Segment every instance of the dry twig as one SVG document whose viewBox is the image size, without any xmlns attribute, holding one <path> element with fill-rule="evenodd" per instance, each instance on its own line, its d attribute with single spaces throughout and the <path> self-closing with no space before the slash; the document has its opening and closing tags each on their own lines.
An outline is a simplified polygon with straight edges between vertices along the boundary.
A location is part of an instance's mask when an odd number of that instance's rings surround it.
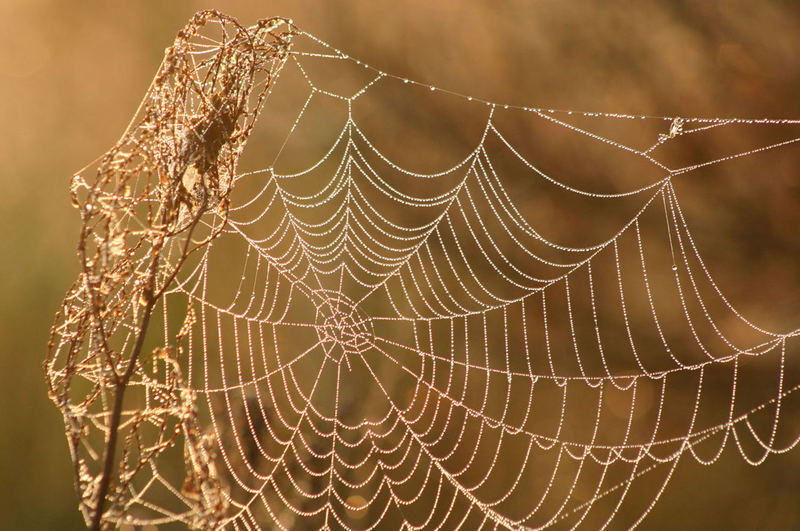
<svg viewBox="0 0 800 531">
<path fill-rule="evenodd" d="M 289 21 L 273 18 L 246 29 L 234 19 L 214 11 L 202 11 L 191 20 L 166 51 L 164 60 L 131 125 L 118 143 L 99 160 L 93 182 L 76 174 L 71 187 L 73 202 L 83 218 L 78 248 L 80 276 L 67 294 L 53 326 L 46 365 L 50 395 L 63 414 L 75 471 L 80 508 L 91 529 L 145 517 L 151 486 L 164 480 L 152 465 L 183 438 L 184 484 L 171 487 L 185 509 L 170 516 L 160 513 L 161 521 L 177 520 L 196 528 L 215 528 L 228 509 L 225 487 L 214 462 L 216 439 L 201 429 L 192 391 L 184 385 L 181 367 L 182 341 L 195 323 L 190 303 L 183 327 L 170 337 L 167 330 L 161 345 L 149 334 L 152 317 L 187 260 L 216 237 L 225 225 L 237 162 L 272 81 L 286 60 L 294 30 Z M 148 349 L 155 364 L 164 361 L 164 372 L 147 370 Z"/>
</svg>

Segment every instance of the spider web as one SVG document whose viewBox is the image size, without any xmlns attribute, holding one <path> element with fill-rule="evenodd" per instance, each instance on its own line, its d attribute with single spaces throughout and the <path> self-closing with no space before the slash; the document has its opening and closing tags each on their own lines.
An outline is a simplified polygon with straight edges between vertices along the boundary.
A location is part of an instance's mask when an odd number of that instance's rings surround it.
<svg viewBox="0 0 800 531">
<path fill-rule="evenodd" d="M 124 138 L 100 162 L 96 185 L 77 175 L 72 188 L 84 222 L 81 243 L 83 271 L 55 323 L 47 366 L 51 396 L 64 415 L 82 511 L 88 523 L 97 509 L 104 453 L 112 427 L 114 394 L 131 364 L 103 522 L 138 525 L 180 522 L 198 528 L 331 528 L 634 527 L 648 516 L 683 457 L 713 464 L 730 444 L 752 465 L 799 442 L 791 412 L 799 385 L 795 360 L 800 331 L 765 330 L 735 309 L 704 262 L 676 183 L 705 171 L 721 171 L 797 142 L 797 120 L 637 116 L 521 107 L 482 100 L 393 75 L 357 60 L 279 18 L 247 28 L 216 12 L 203 12 L 181 32 Z M 453 143 L 424 130 L 433 108 L 453 114 Z M 547 168 L 563 157 L 586 158 L 581 171 L 559 175 Z M 674 164 L 695 138 L 718 147 L 694 151 L 696 160 Z M 392 131 L 391 125 L 410 115 L 420 122 L 418 129 Z M 591 168 L 596 158 L 610 159 L 619 172 Z"/>
</svg>

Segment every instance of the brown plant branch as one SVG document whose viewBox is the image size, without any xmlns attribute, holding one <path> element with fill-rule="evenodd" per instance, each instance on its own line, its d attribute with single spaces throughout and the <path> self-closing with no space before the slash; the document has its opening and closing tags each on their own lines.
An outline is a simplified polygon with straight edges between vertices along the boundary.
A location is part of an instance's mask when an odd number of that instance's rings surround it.
<svg viewBox="0 0 800 531">
<path fill-rule="evenodd" d="M 121 139 L 103 156 L 98 158 L 97 180 L 90 186 L 76 173 L 71 188 L 73 203 L 80 210 L 82 223 L 78 245 L 81 275 L 68 293 L 51 332 L 46 365 L 50 397 L 63 413 L 82 511 L 89 529 L 98 530 L 117 519 L 111 509 L 135 497 L 132 479 L 183 433 L 187 452 L 185 459 L 188 512 L 178 519 L 204 528 L 216 522 L 228 505 L 222 503 L 212 455 L 215 441 L 208 439 L 198 421 L 192 393 L 184 390 L 177 359 L 170 359 L 166 384 L 152 381 L 142 365 L 144 346 L 152 325 L 153 312 L 178 277 L 188 258 L 222 234 L 228 218 L 230 193 L 234 185 L 236 165 L 273 78 L 286 59 L 294 29 L 285 19 L 266 19 L 247 29 L 234 19 L 215 11 L 203 11 L 194 16 L 167 51 L 152 84 Z M 170 406 L 130 412 L 136 417 L 133 422 L 123 421 L 126 392 L 140 378 L 146 392 L 163 395 Z M 196 37 L 204 46 L 209 36 L 201 36 L 204 26 L 223 27 L 223 38 L 215 52 L 198 59 L 191 55 Z M 102 452 L 95 451 L 90 440 L 91 431 L 98 426 L 104 435 Z M 194 238 L 205 215 L 216 216 L 208 234 Z M 132 343 L 117 344 L 118 333 L 130 328 Z M 120 444 L 124 445 L 116 488 L 114 468 Z M 143 436 L 142 425 L 155 425 L 156 436 Z M 176 253 L 167 253 L 172 241 L 185 238 Z M 167 357 L 173 348 L 167 344 L 159 350 Z M 78 381 L 90 383 L 90 389 L 72 384 Z M 187 332 L 183 330 L 175 338 L 178 343 Z M 257 86 L 260 90 L 252 102 L 251 94 Z M 91 465 L 100 465 L 99 473 L 92 472 Z M 257 72 L 267 79 L 257 83 Z M 173 418 L 179 422 L 168 430 Z M 103 427 L 97 419 L 108 419 Z"/>
</svg>

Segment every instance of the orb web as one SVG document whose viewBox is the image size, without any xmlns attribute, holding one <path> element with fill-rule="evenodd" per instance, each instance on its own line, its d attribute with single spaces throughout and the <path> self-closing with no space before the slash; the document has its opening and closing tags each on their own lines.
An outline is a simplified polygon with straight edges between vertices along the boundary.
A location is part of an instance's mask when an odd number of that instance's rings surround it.
<svg viewBox="0 0 800 531">
<path fill-rule="evenodd" d="M 268 19 L 248 28 L 217 12 L 202 12 L 178 35 L 127 132 L 98 163 L 94 182 L 76 174 L 71 191 L 83 221 L 79 248 L 82 270 L 54 324 L 47 366 L 51 397 L 63 414 L 82 510 L 88 524 L 102 507 L 102 523 L 135 525 L 181 523 L 198 528 L 585 528 L 636 526 L 648 515 L 684 458 L 712 465 L 731 444 L 752 465 L 797 446 L 797 427 L 789 422 L 799 386 L 796 361 L 799 330 L 775 332 L 748 320 L 726 296 L 705 261 L 680 194 L 680 180 L 761 157 L 786 154 L 799 139 L 796 120 L 644 116 L 522 107 L 487 101 L 396 76 L 351 57 L 283 19 Z M 417 119 L 442 106 L 464 121 L 452 142 L 419 129 L 391 131 L 401 113 Z M 687 163 L 674 164 L 671 146 L 727 131 L 743 131 L 745 142 L 717 142 Z M 582 165 L 572 174 L 554 162 L 577 154 L 591 161 L 609 158 L 617 171 L 610 178 Z M 117 452 L 107 457 L 112 432 Z"/>
</svg>

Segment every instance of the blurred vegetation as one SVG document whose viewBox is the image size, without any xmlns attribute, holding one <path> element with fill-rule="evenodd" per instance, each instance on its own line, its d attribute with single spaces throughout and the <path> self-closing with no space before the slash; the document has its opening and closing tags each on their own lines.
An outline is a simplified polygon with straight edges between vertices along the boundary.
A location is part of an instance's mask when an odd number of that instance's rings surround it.
<svg viewBox="0 0 800 531">
<path fill-rule="evenodd" d="M 70 174 L 107 149 L 125 128 L 174 34 L 198 8 L 214 7 L 248 22 L 276 14 L 293 18 L 299 26 L 379 68 L 442 87 L 497 101 L 551 108 L 687 116 L 800 117 L 800 60 L 800 9 L 795 2 L 693 1 L 597 3 L 513 0 L 474 2 L 408 0 L 396 3 L 275 1 L 257 6 L 245 1 L 164 3 L 154 0 L 125 3 L 4 0 L 0 8 L 0 91 L 5 131 L 0 146 L 0 231 L 5 246 L 0 258 L 0 511 L 4 529 L 81 529 L 60 417 L 46 396 L 42 364 L 53 315 L 78 270 L 75 250 L 78 221 L 67 192 Z M 705 258 L 733 303 L 756 322 L 781 330 L 796 328 L 800 307 L 800 237 L 796 231 L 800 218 L 800 154 L 796 144 L 727 173 L 697 174 L 677 186 Z M 644 527 L 650 529 L 785 529 L 800 526 L 800 457 L 797 452 L 771 458 L 754 470 L 730 447 L 712 468 L 685 459 Z"/>
</svg>

